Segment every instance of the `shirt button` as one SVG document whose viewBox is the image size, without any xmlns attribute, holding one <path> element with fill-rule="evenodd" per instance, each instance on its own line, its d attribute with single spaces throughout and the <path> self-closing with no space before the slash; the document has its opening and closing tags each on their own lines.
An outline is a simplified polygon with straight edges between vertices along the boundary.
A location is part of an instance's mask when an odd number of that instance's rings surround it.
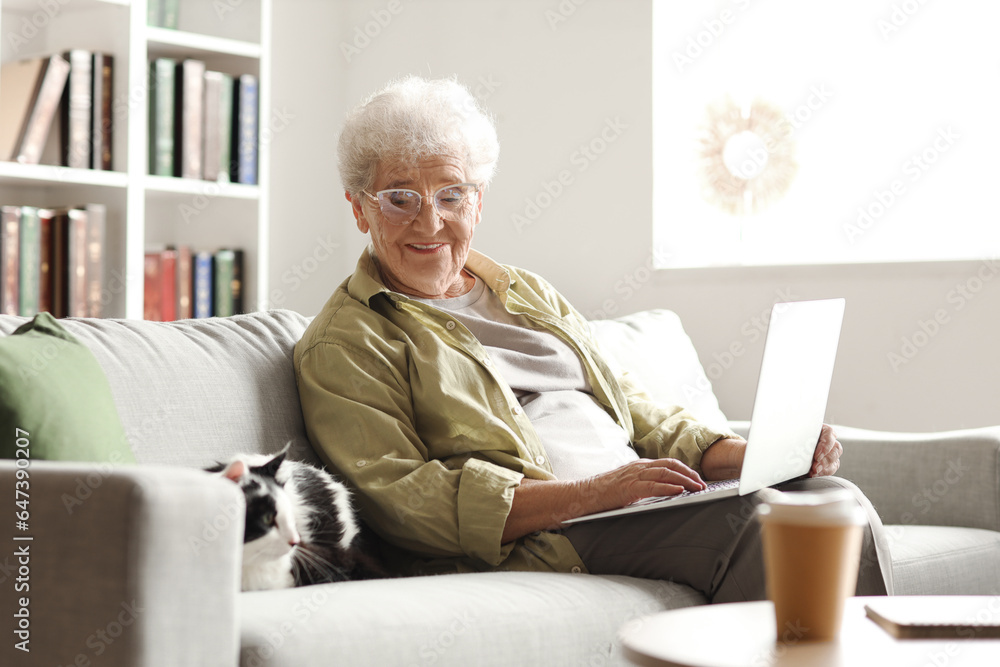
<svg viewBox="0 0 1000 667">
<path fill-rule="evenodd" d="M 517 416 L 522 414 L 523 410 L 520 406 L 514 406 L 511 410 L 513 414 Z"/>
<path fill-rule="evenodd" d="M 538 465 L 543 465 L 545 462 L 545 458 L 540 455 L 535 458 L 535 463 Z"/>
<path fill-rule="evenodd" d="M 450 331 L 455 329 L 456 325 L 457 324 L 453 321 L 447 321 L 445 325 L 446 329 Z"/>
<path fill-rule="evenodd" d="M 483 364 L 488 367 L 492 365 L 492 361 L 490 357 L 485 357 L 482 361 Z"/>
<path fill-rule="evenodd" d="M 359 468 L 361 468 L 367 465 L 367 461 L 363 460 L 358 460 L 355 465 Z"/>
<path fill-rule="evenodd" d="M 582 568 L 579 566 L 574 566 L 570 569 L 572 573 L 577 574 L 582 573 Z"/>
</svg>

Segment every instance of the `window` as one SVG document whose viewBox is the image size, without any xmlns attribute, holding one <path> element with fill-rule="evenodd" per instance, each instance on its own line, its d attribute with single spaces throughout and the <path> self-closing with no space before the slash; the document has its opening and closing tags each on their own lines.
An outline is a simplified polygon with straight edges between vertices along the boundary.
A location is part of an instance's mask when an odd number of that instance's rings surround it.
<svg viewBox="0 0 1000 667">
<path fill-rule="evenodd" d="M 1000 253 L 1000 45 L 994 33 L 1000 21 L 1000 3 L 982 0 L 954 3 L 919 0 L 843 0 L 837 3 L 796 2 L 792 0 L 724 0 L 713 4 L 653 0 L 654 245 L 660 268 L 687 267 L 949 260 L 995 257 Z"/>
</svg>

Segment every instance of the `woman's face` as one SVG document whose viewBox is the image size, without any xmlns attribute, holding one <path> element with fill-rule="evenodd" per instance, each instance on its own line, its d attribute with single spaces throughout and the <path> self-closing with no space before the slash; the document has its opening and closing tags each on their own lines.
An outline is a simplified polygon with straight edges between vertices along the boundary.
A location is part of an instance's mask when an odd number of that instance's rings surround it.
<svg viewBox="0 0 1000 667">
<path fill-rule="evenodd" d="M 432 200 L 436 192 L 443 187 L 465 182 L 466 177 L 462 160 L 449 156 L 435 156 L 411 162 L 397 161 L 387 162 L 380 166 L 374 185 L 369 191 L 373 194 L 381 190 L 403 188 L 419 192 L 423 200 L 419 213 L 413 221 L 405 225 L 391 225 L 381 213 L 378 204 L 362 193 L 354 199 L 348 194 L 361 233 L 370 233 L 383 278 L 391 289 L 413 296 L 432 299 L 458 296 L 468 291 L 467 282 L 462 273 L 471 244 L 474 230 L 481 218 L 482 192 L 474 195 L 477 199 L 469 218 L 459 221 L 445 220 L 439 214 Z"/>
</svg>

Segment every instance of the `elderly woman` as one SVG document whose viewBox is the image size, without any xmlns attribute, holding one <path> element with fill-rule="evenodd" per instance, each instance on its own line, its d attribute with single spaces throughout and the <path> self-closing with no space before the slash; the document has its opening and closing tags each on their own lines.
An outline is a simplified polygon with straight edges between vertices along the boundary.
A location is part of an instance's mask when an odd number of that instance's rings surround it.
<svg viewBox="0 0 1000 667">
<path fill-rule="evenodd" d="M 547 282 L 530 272 L 497 263 L 470 247 L 500 150 L 493 124 L 466 89 L 453 81 L 409 78 L 387 85 L 348 117 L 339 142 L 339 170 L 359 230 L 371 239 L 354 272 L 334 293 L 295 348 L 294 363 L 308 435 L 324 461 L 352 485 L 364 520 L 395 549 L 399 565 L 411 573 L 498 570 L 534 570 L 610 573 L 670 579 L 691 585 L 714 601 L 759 599 L 765 595 L 758 532 L 750 517 L 757 498 L 735 499 L 561 527 L 567 518 L 620 507 L 644 498 L 704 488 L 704 481 L 739 476 L 745 443 L 738 435 L 706 426 L 680 407 L 653 404 L 639 388 L 612 373 L 590 336 L 585 319 Z M 873 519 L 866 541 L 859 593 L 887 593 L 888 579 L 880 570 L 876 542 L 882 541 L 877 517 L 859 492 Z M 836 472 L 842 450 L 831 429 L 825 426 L 816 448 L 812 477 Z M 796 483 L 823 487 L 823 479 Z"/>
</svg>

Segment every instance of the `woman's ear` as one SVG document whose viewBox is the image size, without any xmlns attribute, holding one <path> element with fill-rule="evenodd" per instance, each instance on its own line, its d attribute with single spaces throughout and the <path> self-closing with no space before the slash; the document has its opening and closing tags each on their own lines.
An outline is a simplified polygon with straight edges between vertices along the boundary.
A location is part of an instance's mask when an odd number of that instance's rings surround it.
<svg viewBox="0 0 1000 667">
<path fill-rule="evenodd" d="M 345 197 L 351 204 L 353 213 L 356 220 L 356 224 L 359 230 L 363 233 L 369 233 L 369 225 L 361 206 L 362 201 L 360 197 L 353 197 L 350 193 L 345 191 Z"/>
<path fill-rule="evenodd" d="M 480 224 L 483 205 L 484 194 L 484 190 L 482 187 L 477 191 L 478 200 L 476 216 L 474 226 Z"/>
</svg>

